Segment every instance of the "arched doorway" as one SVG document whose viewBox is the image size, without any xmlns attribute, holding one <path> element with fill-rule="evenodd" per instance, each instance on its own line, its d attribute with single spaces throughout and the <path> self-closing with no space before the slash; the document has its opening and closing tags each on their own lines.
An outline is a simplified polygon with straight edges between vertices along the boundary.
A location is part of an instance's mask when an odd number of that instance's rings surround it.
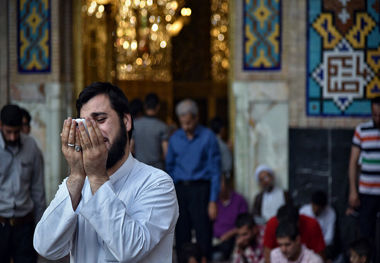
<svg viewBox="0 0 380 263">
<path fill-rule="evenodd" d="M 229 65 L 228 30 L 228 0 L 194 0 L 190 1 L 144 0 L 98 0 L 94 1 L 84 0 L 73 1 L 75 13 L 74 24 L 74 34 L 76 95 L 86 85 L 94 81 L 110 81 L 122 88 L 130 100 L 136 98 L 143 99 L 147 93 L 156 92 L 162 101 L 160 116 L 162 120 L 169 122 L 175 120 L 174 113 L 174 108 L 177 102 L 184 98 L 190 97 L 198 103 L 200 110 L 200 122 L 206 125 L 213 116 L 219 116 L 226 120 L 228 115 L 227 78 Z"/>
</svg>

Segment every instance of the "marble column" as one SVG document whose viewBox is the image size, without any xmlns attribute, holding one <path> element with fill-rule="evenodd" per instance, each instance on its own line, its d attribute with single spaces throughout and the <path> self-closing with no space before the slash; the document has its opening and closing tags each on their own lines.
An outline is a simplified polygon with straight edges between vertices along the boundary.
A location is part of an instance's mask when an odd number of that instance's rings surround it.
<svg viewBox="0 0 380 263">
<path fill-rule="evenodd" d="M 232 88 L 235 101 L 236 118 L 235 121 L 235 139 L 234 156 L 235 160 L 234 165 L 236 190 L 245 196 L 251 208 L 254 196 L 258 193 L 259 189 L 258 185 L 254 177 L 254 173 L 257 166 L 261 164 L 265 164 L 271 167 L 275 171 L 276 177 L 276 184 L 284 188 L 288 188 L 288 88 L 286 83 L 277 81 L 256 81 L 252 82 L 234 82 Z"/>
<path fill-rule="evenodd" d="M 32 127 L 31 135 L 36 139 L 37 143 L 42 151 L 44 158 L 45 184 L 46 198 L 49 203 L 54 196 L 62 179 L 68 175 L 67 165 L 61 152 L 61 146 L 60 135 L 64 118 L 72 115 L 72 109 L 71 105 L 72 97 L 72 83 L 67 83 L 50 82 L 43 84 L 23 84 L 13 85 L 11 89 L 11 102 L 19 105 L 29 111 L 32 117 L 31 127 Z"/>
</svg>

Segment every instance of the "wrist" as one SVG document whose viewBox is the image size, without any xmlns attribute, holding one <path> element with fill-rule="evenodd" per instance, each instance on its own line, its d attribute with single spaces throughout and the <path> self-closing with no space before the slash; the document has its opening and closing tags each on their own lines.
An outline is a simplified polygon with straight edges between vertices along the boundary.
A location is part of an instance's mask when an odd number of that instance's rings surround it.
<svg viewBox="0 0 380 263">
<path fill-rule="evenodd" d="M 93 176 L 88 176 L 89 181 L 92 193 L 95 194 L 96 191 L 105 183 L 109 180 L 109 177 L 106 175 L 98 176 L 100 175 L 91 175 Z"/>
<path fill-rule="evenodd" d="M 109 180 L 109 179 L 108 175 L 104 174 L 106 175 L 87 175 L 89 181 L 91 185 L 95 185 L 99 187 L 103 184 Z"/>
<path fill-rule="evenodd" d="M 86 176 L 85 174 L 81 173 L 72 172 L 71 174 L 70 172 L 69 179 L 72 181 L 84 181 L 84 180 Z"/>
<path fill-rule="evenodd" d="M 350 187 L 350 194 L 355 194 L 355 196 L 358 192 L 356 187 Z"/>
<path fill-rule="evenodd" d="M 90 182 L 95 183 L 103 183 L 109 180 L 109 176 L 105 173 L 105 174 L 89 175 L 87 173 L 87 176 Z"/>
</svg>

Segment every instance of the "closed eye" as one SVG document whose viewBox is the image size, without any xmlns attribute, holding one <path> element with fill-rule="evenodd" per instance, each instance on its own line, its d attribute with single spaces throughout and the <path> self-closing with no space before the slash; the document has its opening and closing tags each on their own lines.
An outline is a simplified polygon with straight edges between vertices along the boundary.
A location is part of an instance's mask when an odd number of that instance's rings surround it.
<svg viewBox="0 0 380 263">
<path fill-rule="evenodd" d="M 106 118 L 104 117 L 105 118 L 100 118 L 96 120 L 98 123 L 101 123 L 105 122 Z"/>
</svg>

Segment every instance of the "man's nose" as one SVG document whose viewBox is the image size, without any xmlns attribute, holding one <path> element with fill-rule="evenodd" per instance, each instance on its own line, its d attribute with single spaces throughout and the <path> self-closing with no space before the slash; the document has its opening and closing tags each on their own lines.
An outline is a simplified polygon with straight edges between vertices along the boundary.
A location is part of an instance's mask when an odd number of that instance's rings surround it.
<svg viewBox="0 0 380 263">
<path fill-rule="evenodd" d="M 10 141 L 16 141 L 17 139 L 17 134 L 13 133 L 11 133 L 10 136 Z"/>
</svg>

